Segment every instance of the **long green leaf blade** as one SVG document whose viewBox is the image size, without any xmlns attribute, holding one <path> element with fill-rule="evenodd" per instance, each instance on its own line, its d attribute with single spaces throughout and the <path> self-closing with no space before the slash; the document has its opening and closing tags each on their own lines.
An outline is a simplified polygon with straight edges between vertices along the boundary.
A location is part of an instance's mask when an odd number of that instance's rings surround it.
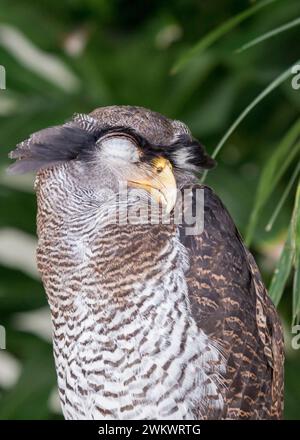
<svg viewBox="0 0 300 440">
<path fill-rule="evenodd" d="M 256 194 L 255 200 L 246 234 L 246 242 L 248 246 L 250 245 L 257 222 L 262 209 L 268 200 L 283 174 L 300 151 L 300 141 L 293 146 L 300 134 L 300 118 L 290 129 L 278 146 L 264 168 L 261 175 Z"/>
<path fill-rule="evenodd" d="M 295 250 L 295 270 L 293 286 L 293 319 L 294 323 L 298 323 L 300 320 L 300 180 L 297 189 L 295 206 L 293 215 L 292 226 L 293 226 L 292 230 L 292 234 L 293 246 Z"/>
<path fill-rule="evenodd" d="M 277 307 L 282 297 L 283 292 L 288 278 L 291 272 L 293 262 L 294 254 L 294 249 L 292 243 L 292 232 L 290 227 L 286 241 L 282 252 L 274 273 L 269 289 L 269 294 L 275 306 Z"/>
<path fill-rule="evenodd" d="M 205 36 L 194 46 L 183 55 L 174 66 L 171 71 L 171 73 L 176 73 L 183 68 L 186 63 L 192 58 L 196 55 L 198 55 L 210 46 L 224 35 L 235 27 L 240 23 L 260 10 L 268 5 L 273 3 L 279 0 L 266 0 L 262 1 L 255 5 L 250 7 L 242 12 L 231 18 L 227 21 L 221 25 L 214 29 Z"/>
<path fill-rule="evenodd" d="M 299 62 L 297 61 L 293 66 L 289 68 L 276 78 L 254 99 L 244 110 L 233 123 L 222 138 L 216 147 L 212 155 L 213 158 L 217 158 L 216 157 L 228 139 L 235 130 L 239 125 L 251 111 L 253 109 L 267 96 L 275 89 L 288 79 L 292 74 L 292 67 Z M 204 182 L 207 175 L 207 171 L 202 174 L 203 176 L 200 182 Z"/>
<path fill-rule="evenodd" d="M 236 53 L 240 53 L 262 42 L 279 34 L 296 26 L 300 25 L 300 17 L 298 17 L 298 18 L 287 23 L 286 24 L 276 28 L 258 37 L 245 44 L 238 49 L 237 48 Z"/>
<path fill-rule="evenodd" d="M 266 226 L 266 231 L 269 231 L 268 232 L 272 229 L 273 225 L 277 218 L 283 206 L 286 201 L 293 186 L 299 174 L 300 170 L 300 162 L 299 162 L 290 179 L 279 202 L 278 203 L 274 212 L 270 220 Z"/>
</svg>

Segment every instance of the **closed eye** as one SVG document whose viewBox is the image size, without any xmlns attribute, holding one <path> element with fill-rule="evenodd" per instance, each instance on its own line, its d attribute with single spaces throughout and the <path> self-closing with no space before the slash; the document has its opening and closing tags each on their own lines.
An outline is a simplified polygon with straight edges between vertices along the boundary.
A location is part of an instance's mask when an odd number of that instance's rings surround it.
<svg viewBox="0 0 300 440">
<path fill-rule="evenodd" d="M 120 134 L 117 135 L 111 134 L 100 139 L 97 144 L 100 148 L 101 156 L 111 160 L 118 161 L 134 162 L 138 162 L 139 158 L 139 152 L 135 141 L 125 134 L 124 135 Z"/>
</svg>

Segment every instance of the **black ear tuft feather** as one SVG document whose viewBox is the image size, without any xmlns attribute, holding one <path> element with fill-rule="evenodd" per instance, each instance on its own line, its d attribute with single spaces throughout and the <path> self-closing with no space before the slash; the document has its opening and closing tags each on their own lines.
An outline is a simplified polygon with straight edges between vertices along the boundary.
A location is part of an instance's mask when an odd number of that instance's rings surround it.
<svg viewBox="0 0 300 440">
<path fill-rule="evenodd" d="M 175 168 L 185 171 L 198 172 L 204 169 L 213 169 L 216 165 L 216 161 L 208 155 L 203 146 L 195 139 L 191 139 L 189 135 L 183 135 L 177 138 L 175 142 L 167 146 L 165 145 L 155 145 L 151 144 L 144 138 L 142 138 L 135 133 L 132 133 L 137 140 L 138 145 L 142 147 L 143 155 L 141 159 L 144 161 L 149 162 L 155 157 L 160 155 L 165 157 L 172 163 Z"/>
<path fill-rule="evenodd" d="M 185 168 L 189 169 L 189 167 L 193 168 L 206 169 L 208 170 L 214 168 L 216 165 L 216 161 L 212 157 L 208 155 L 204 147 L 201 143 L 194 139 L 190 142 L 181 142 L 181 156 L 184 160 L 185 157 Z"/>
<path fill-rule="evenodd" d="M 93 132 L 87 131 L 73 122 L 64 125 L 47 128 L 33 134 L 25 141 L 17 145 L 17 148 L 10 153 L 9 157 L 13 159 L 17 159 L 15 163 L 9 167 L 9 172 L 13 174 L 24 173 L 31 171 L 36 171 L 54 164 L 76 159 L 83 149 L 88 149 L 94 146 L 101 130 L 94 130 Z"/>
</svg>

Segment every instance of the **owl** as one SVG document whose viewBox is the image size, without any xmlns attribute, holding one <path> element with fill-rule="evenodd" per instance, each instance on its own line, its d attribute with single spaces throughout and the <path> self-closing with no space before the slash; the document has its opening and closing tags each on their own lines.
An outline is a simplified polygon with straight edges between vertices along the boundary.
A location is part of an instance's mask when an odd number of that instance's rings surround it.
<svg viewBox="0 0 300 440">
<path fill-rule="evenodd" d="M 244 244 L 227 210 L 212 189 L 198 183 L 199 172 L 214 167 L 215 163 L 185 124 L 144 108 L 129 106 L 100 107 L 89 114 L 75 114 L 69 122 L 34 133 L 11 152 L 10 157 L 17 160 L 10 168 L 13 173 L 36 172 L 37 216 L 37 264 L 47 296 L 52 316 L 54 355 L 61 406 L 66 419 L 94 419 L 103 420 L 130 419 L 191 420 L 214 419 L 277 419 L 282 417 L 283 403 L 283 341 L 281 325 L 275 309 L 262 282 L 256 263 Z"/>
</svg>

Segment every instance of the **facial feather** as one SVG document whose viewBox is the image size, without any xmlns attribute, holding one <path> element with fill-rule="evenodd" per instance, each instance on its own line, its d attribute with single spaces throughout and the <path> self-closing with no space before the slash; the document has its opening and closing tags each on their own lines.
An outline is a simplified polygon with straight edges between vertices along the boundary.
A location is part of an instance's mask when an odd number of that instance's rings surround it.
<svg viewBox="0 0 300 440">
<path fill-rule="evenodd" d="M 18 160 L 8 169 L 11 174 L 20 174 L 45 168 L 58 164 L 74 160 L 88 161 L 95 152 L 96 148 L 100 146 L 102 137 L 108 134 L 113 137 L 114 133 L 120 140 L 120 134 L 132 139 L 141 153 L 138 158 L 143 162 L 149 162 L 158 156 L 166 157 L 176 169 L 194 172 L 198 172 L 202 169 L 209 169 L 215 166 L 215 162 L 206 152 L 204 148 L 197 140 L 193 139 L 186 133 L 176 137 L 175 141 L 167 145 L 151 143 L 133 127 L 123 126 L 112 127 L 100 125 L 96 120 L 87 115 L 83 120 L 86 124 L 79 124 L 78 115 L 72 121 L 65 124 L 44 129 L 33 134 L 26 140 L 17 145 L 17 148 L 10 153 L 9 158 Z M 131 154 L 127 161 L 137 160 L 139 154 Z"/>
</svg>

